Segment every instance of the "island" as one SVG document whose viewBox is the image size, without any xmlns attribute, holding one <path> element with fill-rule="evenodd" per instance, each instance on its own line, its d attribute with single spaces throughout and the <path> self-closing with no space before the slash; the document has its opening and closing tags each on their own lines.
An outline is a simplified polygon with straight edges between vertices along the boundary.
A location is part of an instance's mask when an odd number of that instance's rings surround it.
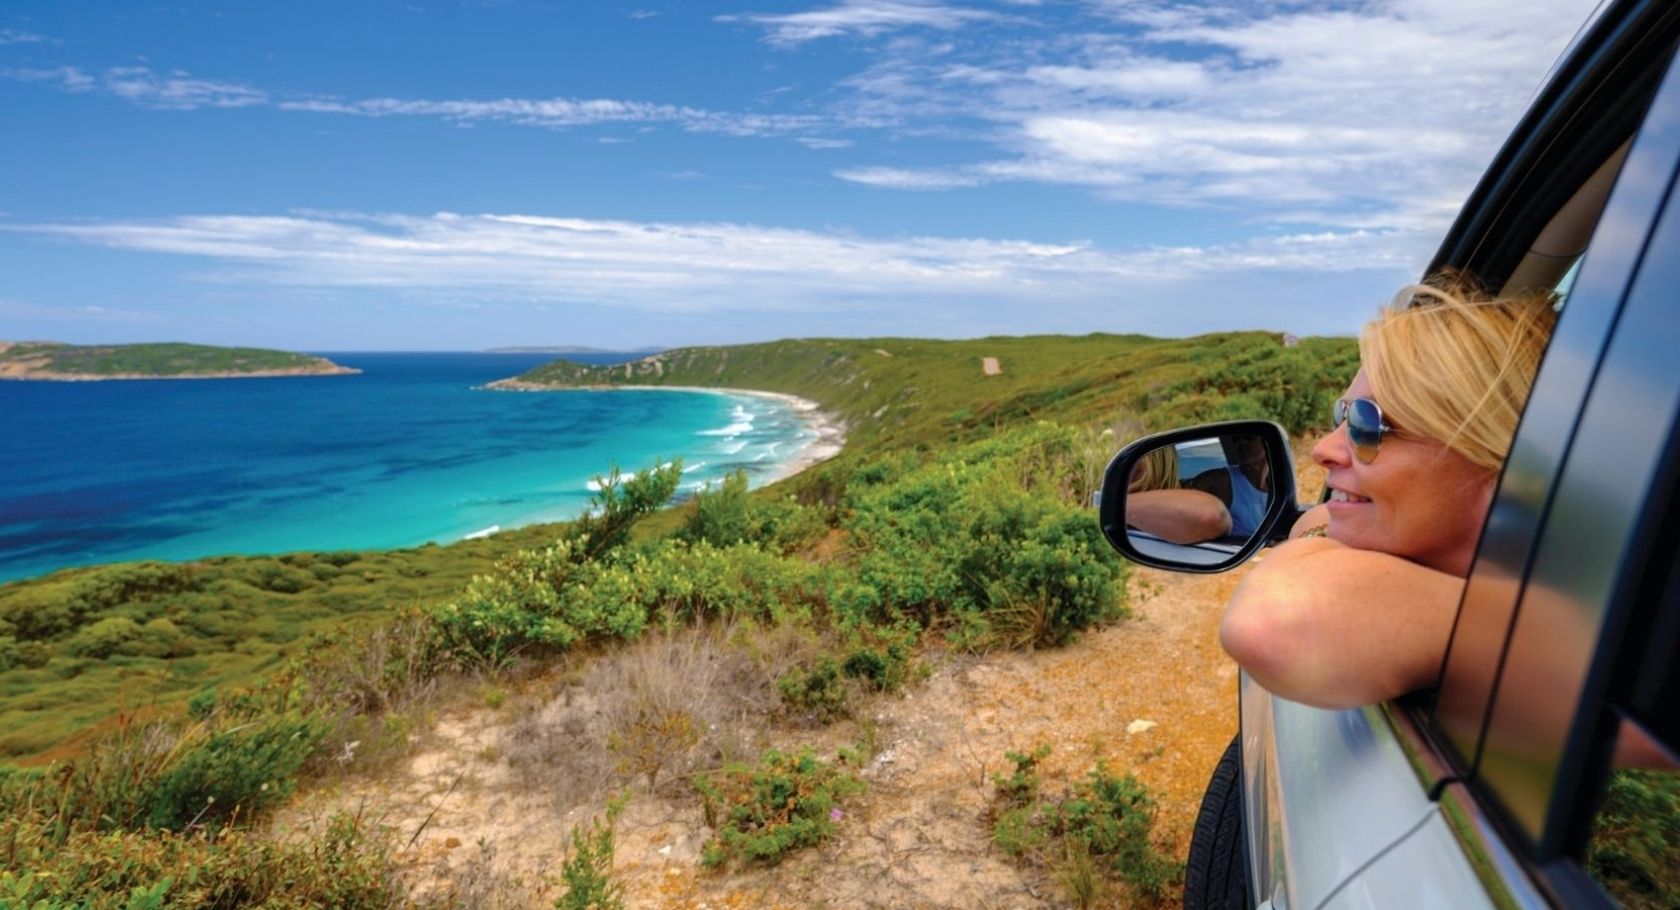
<svg viewBox="0 0 1680 910">
<path fill-rule="evenodd" d="M 155 379 L 206 379 L 346 375 L 362 372 L 315 356 L 267 349 L 211 346 L 181 343 L 153 343 L 106 345 L 73 345 L 55 342 L 0 342 L 0 380 L 77 381 Z"/>
</svg>

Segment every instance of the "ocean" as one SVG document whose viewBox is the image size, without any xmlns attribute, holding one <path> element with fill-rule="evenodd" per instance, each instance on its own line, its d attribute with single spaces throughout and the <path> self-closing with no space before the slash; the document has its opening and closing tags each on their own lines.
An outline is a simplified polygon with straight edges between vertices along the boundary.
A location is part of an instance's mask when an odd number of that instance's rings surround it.
<svg viewBox="0 0 1680 910">
<path fill-rule="evenodd" d="M 509 392 L 478 388 L 555 359 L 549 354 L 325 353 L 361 375 L 259 379 L 74 382 L 0 382 L 0 581 L 35 576 L 58 568 L 145 558 L 179 560 L 229 554 L 264 554 L 303 550 L 391 548 L 450 542 L 491 529 L 576 517 L 588 507 L 594 479 L 615 464 L 630 472 L 681 459 L 688 494 L 740 468 L 755 486 L 774 478 L 815 435 L 787 403 L 759 396 L 664 390 Z M 610 355 L 573 358 L 611 363 Z"/>
</svg>

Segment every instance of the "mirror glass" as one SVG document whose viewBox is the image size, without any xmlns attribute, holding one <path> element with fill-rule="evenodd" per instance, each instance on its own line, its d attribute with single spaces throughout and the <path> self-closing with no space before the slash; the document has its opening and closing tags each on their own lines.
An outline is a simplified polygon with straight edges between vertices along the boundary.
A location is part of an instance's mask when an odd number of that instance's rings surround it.
<svg viewBox="0 0 1680 910">
<path fill-rule="evenodd" d="M 1125 518 L 1129 542 L 1144 555 L 1198 565 L 1215 565 L 1230 559 L 1258 533 L 1277 493 L 1265 442 L 1258 434 L 1214 436 L 1168 444 L 1144 453 L 1133 465 L 1127 487 Z"/>
</svg>

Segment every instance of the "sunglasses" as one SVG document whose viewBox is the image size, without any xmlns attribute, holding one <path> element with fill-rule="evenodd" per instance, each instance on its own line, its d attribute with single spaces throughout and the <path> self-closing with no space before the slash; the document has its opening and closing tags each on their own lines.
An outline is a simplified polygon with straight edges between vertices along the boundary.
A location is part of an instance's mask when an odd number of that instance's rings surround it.
<svg viewBox="0 0 1680 910">
<path fill-rule="evenodd" d="M 1340 399 L 1335 403 L 1333 427 L 1346 422 L 1348 438 L 1354 454 L 1361 462 L 1369 464 L 1377 457 L 1382 437 L 1387 434 L 1395 432 L 1394 428 L 1384 422 L 1381 408 L 1373 401 L 1366 398 Z"/>
</svg>

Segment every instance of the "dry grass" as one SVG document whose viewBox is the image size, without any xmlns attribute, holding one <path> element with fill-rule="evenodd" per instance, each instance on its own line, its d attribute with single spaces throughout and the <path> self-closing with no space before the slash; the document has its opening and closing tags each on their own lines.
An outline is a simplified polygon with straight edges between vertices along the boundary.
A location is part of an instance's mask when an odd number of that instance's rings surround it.
<svg viewBox="0 0 1680 910">
<path fill-rule="evenodd" d="M 765 720 L 775 709 L 775 695 L 755 654 L 732 642 L 729 630 L 683 628 L 649 635 L 618 650 L 599 656 L 580 678 L 561 682 L 551 696 L 522 702 L 497 751 L 516 772 L 538 771 L 549 784 L 549 796 L 562 811 L 601 804 L 616 786 L 637 781 L 651 790 L 759 749 Z"/>
</svg>

